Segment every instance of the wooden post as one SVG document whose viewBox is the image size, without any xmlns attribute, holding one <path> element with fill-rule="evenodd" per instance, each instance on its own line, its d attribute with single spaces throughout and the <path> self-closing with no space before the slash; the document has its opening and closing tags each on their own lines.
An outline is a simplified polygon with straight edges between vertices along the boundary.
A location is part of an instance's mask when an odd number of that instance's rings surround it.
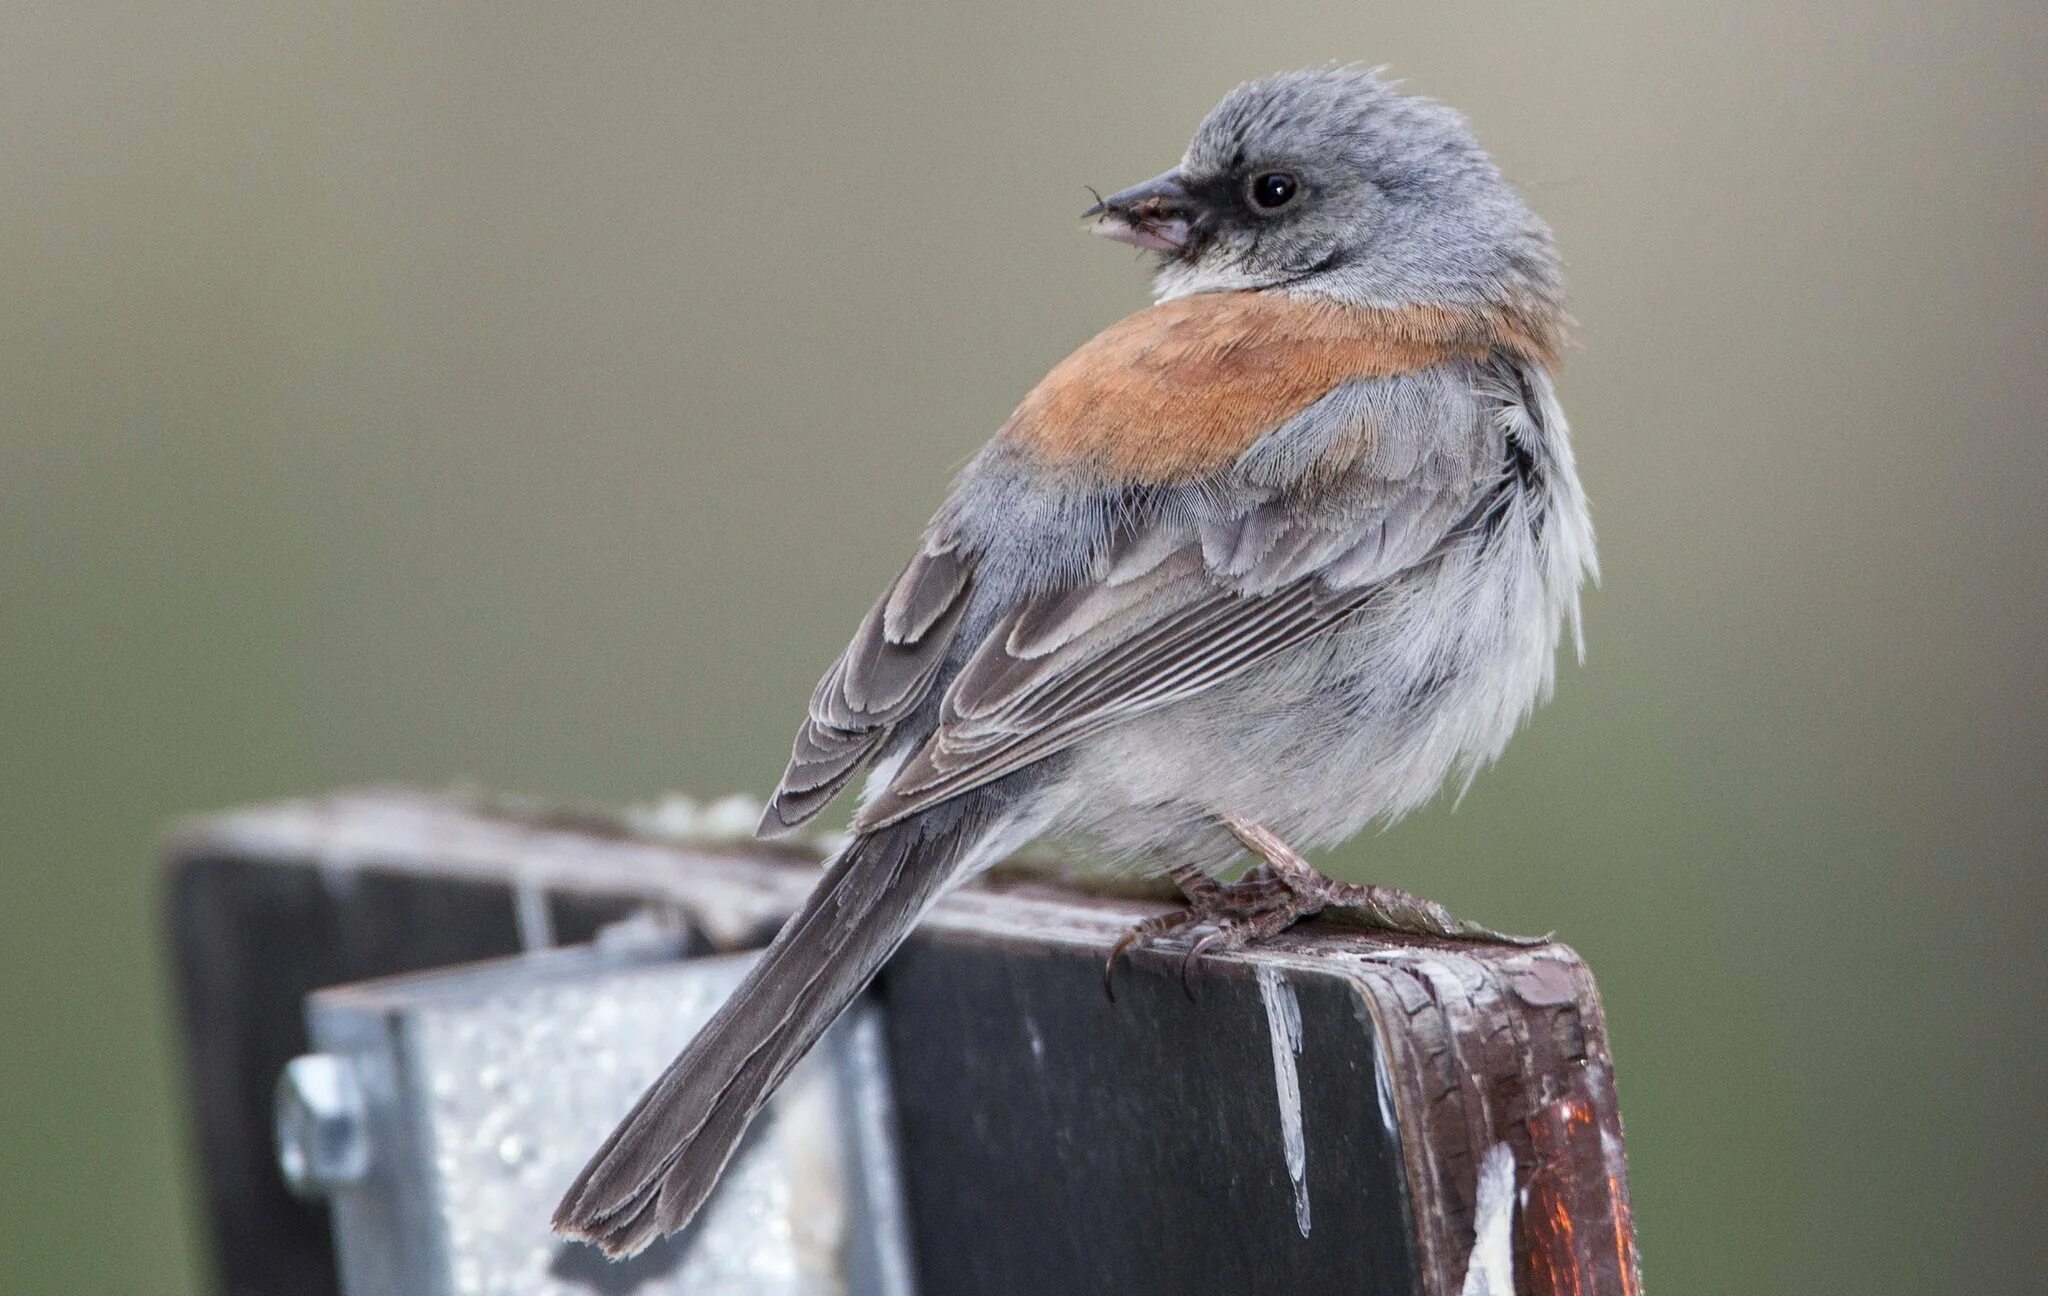
<svg viewBox="0 0 2048 1296">
<path fill-rule="evenodd" d="M 921 1291 L 936 1293 L 1345 1291 L 1430 1296 L 1635 1296 L 1640 1286 L 1611 1061 L 1593 977 L 1571 950 L 1397 939 L 1314 922 L 1252 951 L 1198 961 L 1184 986 L 1177 951 L 1150 951 L 1121 969 L 1114 1003 L 1102 993 L 1101 964 L 1117 934 L 1161 905 L 1001 875 L 944 900 L 877 982 L 895 1091 L 908 1226 Z M 222 1291 L 295 1293 L 337 1291 L 323 1219 L 284 1191 L 270 1150 L 269 1092 L 281 1067 L 306 1048 L 301 1001 L 324 986 L 588 939 L 604 924 L 651 906 L 689 919 L 698 947 L 738 947 L 762 941 L 816 878 L 816 855 L 750 844 L 644 839 L 603 818 L 528 813 L 418 795 L 378 793 L 264 807 L 189 824 L 171 845 L 170 917 L 180 970 L 193 1103 Z"/>
</svg>

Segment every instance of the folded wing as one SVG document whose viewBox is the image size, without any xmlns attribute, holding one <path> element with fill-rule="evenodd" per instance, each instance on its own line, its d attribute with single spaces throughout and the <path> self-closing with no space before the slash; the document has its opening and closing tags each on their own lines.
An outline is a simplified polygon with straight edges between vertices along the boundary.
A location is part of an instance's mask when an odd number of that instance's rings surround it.
<svg viewBox="0 0 2048 1296">
<path fill-rule="evenodd" d="M 1334 627 L 1363 608 L 1393 575 L 1450 541 L 1500 467 L 1501 417 L 1478 394 L 1482 372 L 1528 363 L 1478 329 L 1424 331 L 1409 320 L 1360 335 L 1355 317 L 1338 328 L 1326 311 L 1254 301 L 1192 309 L 1171 302 L 1116 326 L 1061 364 L 997 438 L 1010 457 L 1042 463 L 1047 488 L 1122 492 L 1084 576 L 992 609 L 983 591 L 973 643 L 955 643 L 974 593 L 977 545 L 938 525 L 820 684 L 762 828 L 775 832 L 807 821 L 914 716 L 924 739 L 855 820 L 857 830 L 875 830 L 1024 767 L 1118 721 L 1195 694 Z M 1175 441 L 1164 430 L 1185 416 L 1199 434 Z M 1313 381 L 1277 383 L 1275 367 Z M 1246 401 L 1270 411 L 1262 420 L 1245 413 Z M 1147 453 L 1126 464 L 1131 444 Z"/>
<path fill-rule="evenodd" d="M 786 831 L 814 817 L 862 766 L 895 728 L 924 701 L 942 667 L 966 607 L 973 562 L 947 543 L 928 541 L 865 617 L 849 646 L 815 689 L 807 718 L 797 734 L 790 763 L 762 821 L 763 833 Z"/>
<path fill-rule="evenodd" d="M 1470 492 L 1445 486 L 1383 493 L 1369 509 L 1337 518 L 1302 519 L 1281 503 L 1191 523 L 1159 520 L 1129 530 L 1110 547 L 1089 581 L 1024 600 L 995 624 L 944 691 L 938 728 L 859 815 L 856 828 L 877 829 L 1038 761 L 1108 726 L 1202 691 L 1338 625 L 1368 604 L 1391 574 L 1425 557 L 1469 507 Z"/>
</svg>

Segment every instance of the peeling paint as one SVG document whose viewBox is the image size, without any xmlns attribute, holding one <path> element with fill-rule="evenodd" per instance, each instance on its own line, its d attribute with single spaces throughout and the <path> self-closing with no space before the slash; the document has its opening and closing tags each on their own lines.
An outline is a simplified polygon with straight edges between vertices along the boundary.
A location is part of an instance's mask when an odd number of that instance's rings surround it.
<svg viewBox="0 0 2048 1296">
<path fill-rule="evenodd" d="M 1512 1219 L 1515 1201 L 1516 1166 L 1512 1150 L 1506 1142 L 1492 1144 L 1483 1156 L 1477 1178 L 1474 1242 L 1460 1296 L 1514 1296 Z"/>
<path fill-rule="evenodd" d="M 1293 1187 L 1296 1221 L 1302 1237 L 1309 1236 L 1311 1225 L 1310 1205 L 1306 1175 L 1306 1148 L 1297 1060 L 1302 1047 L 1302 1027 L 1299 1003 L 1293 987 L 1283 980 L 1278 968 L 1261 964 L 1256 974 L 1269 1029 L 1285 1163 Z"/>
</svg>

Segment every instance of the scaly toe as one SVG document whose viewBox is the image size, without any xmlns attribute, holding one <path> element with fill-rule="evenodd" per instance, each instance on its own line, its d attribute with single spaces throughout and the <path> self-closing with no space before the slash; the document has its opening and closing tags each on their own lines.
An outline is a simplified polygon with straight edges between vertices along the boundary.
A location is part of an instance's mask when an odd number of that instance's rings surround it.
<svg viewBox="0 0 2048 1296">
<path fill-rule="evenodd" d="M 1216 931 L 1191 942 L 1181 961 L 1180 968 L 1180 978 L 1183 990 L 1190 1000 L 1194 999 L 1192 984 L 1192 969 L 1197 959 L 1224 939 L 1222 931 Z"/>
<path fill-rule="evenodd" d="M 1209 952 L 1232 952 L 1269 939 L 1318 912 L 1323 906 L 1313 898 L 1290 893 L 1285 901 L 1249 915 L 1229 918 L 1215 924 L 1216 930 L 1192 943 L 1182 962 L 1182 981 L 1192 997 L 1190 973 L 1196 959 Z"/>
<path fill-rule="evenodd" d="M 1173 938 L 1201 925 L 1208 919 L 1193 906 L 1186 909 L 1145 919 L 1129 928 L 1114 944 L 1105 962 L 1103 973 L 1105 994 L 1111 1002 L 1115 1001 L 1113 978 L 1118 963 L 1132 950 L 1148 948 L 1161 940 Z"/>
<path fill-rule="evenodd" d="M 1390 932 L 1428 937 L 1469 940 L 1523 947 L 1547 944 L 1552 936 L 1532 937 L 1506 933 L 1456 917 L 1445 906 L 1393 888 L 1354 885 L 1329 881 L 1325 892 L 1330 916 L 1339 921 Z"/>
</svg>

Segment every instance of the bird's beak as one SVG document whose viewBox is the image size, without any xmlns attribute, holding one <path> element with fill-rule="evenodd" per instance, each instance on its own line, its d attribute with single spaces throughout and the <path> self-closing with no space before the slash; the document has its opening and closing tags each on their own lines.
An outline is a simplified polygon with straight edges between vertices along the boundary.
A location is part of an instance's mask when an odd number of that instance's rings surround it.
<svg viewBox="0 0 2048 1296">
<path fill-rule="evenodd" d="M 1194 238 L 1196 212 L 1193 202 L 1177 171 L 1171 171 L 1102 199 L 1081 214 L 1083 219 L 1091 221 L 1092 233 L 1146 249 L 1175 253 L 1185 251 Z"/>
</svg>

